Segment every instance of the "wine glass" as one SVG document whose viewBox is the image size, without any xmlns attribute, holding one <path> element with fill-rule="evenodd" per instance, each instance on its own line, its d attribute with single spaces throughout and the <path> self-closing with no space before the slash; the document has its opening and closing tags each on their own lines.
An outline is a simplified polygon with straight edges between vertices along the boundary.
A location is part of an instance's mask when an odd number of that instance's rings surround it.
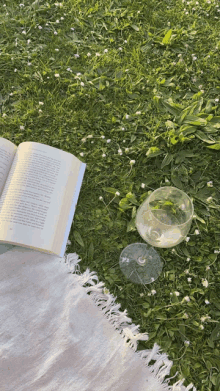
<svg viewBox="0 0 220 391">
<path fill-rule="evenodd" d="M 194 207 L 192 201 L 188 195 L 181 190 L 177 188 L 169 186 L 165 186 L 157 189 L 151 193 L 138 209 L 135 220 L 135 224 L 140 235 L 149 245 L 142 243 L 134 243 L 129 245 L 121 252 L 119 261 L 120 267 L 124 275 L 130 280 L 135 283 L 144 284 L 148 284 L 156 280 L 162 271 L 163 263 L 157 251 L 151 246 L 165 248 L 173 247 L 182 242 L 186 237 L 190 229 L 194 212 Z"/>
</svg>

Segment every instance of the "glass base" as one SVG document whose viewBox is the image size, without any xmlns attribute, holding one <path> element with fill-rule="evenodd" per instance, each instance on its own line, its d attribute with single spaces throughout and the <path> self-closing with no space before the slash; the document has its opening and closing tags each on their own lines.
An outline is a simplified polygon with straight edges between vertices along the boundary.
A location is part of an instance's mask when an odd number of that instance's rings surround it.
<svg viewBox="0 0 220 391">
<path fill-rule="evenodd" d="M 120 255 L 119 263 L 122 273 L 130 280 L 135 283 L 140 284 L 148 284 L 154 282 L 158 278 L 162 271 L 163 263 L 159 255 L 154 248 L 147 244 L 141 243 L 133 243 L 124 248 Z"/>
</svg>

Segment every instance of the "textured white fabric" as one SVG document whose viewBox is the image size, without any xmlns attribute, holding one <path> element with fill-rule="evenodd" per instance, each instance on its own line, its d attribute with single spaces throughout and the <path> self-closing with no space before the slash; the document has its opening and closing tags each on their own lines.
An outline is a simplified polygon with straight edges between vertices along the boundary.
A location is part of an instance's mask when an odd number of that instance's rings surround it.
<svg viewBox="0 0 220 391">
<path fill-rule="evenodd" d="M 17 247 L 0 255 L 0 391 L 158 391 L 177 390 L 184 391 L 190 389 L 181 385 L 171 388 L 163 381 L 159 371 L 154 373 L 138 353 L 134 351 L 106 317 L 103 312 L 82 284 L 92 276 L 86 272 L 81 276 L 71 273 L 65 260 L 53 255 L 49 255 L 21 247 Z"/>
</svg>

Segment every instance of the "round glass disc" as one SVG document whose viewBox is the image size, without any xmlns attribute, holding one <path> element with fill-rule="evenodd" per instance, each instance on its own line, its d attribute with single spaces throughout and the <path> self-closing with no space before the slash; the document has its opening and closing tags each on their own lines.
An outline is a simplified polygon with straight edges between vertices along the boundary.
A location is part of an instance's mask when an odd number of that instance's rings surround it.
<svg viewBox="0 0 220 391">
<path fill-rule="evenodd" d="M 122 273 L 130 280 L 135 283 L 140 284 L 148 284 L 154 282 L 158 277 L 161 273 L 163 267 L 163 263 L 159 255 L 154 248 L 147 244 L 141 243 L 133 243 L 124 248 L 120 255 L 119 263 Z"/>
</svg>

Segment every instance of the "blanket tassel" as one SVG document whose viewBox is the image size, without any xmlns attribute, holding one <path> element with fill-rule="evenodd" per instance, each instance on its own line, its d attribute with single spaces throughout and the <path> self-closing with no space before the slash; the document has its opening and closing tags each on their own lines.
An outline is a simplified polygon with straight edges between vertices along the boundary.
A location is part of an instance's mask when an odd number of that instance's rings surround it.
<svg viewBox="0 0 220 391">
<path fill-rule="evenodd" d="M 142 340 L 147 341 L 149 338 L 147 333 L 139 333 L 139 325 L 128 324 L 132 322 L 131 318 L 127 317 L 127 312 L 126 308 L 123 312 L 119 311 L 121 304 L 115 304 L 116 297 L 115 297 L 104 287 L 104 283 L 99 281 L 98 277 L 95 272 L 92 272 L 87 268 L 83 274 L 80 273 L 80 268 L 78 264 L 81 260 L 76 253 L 66 254 L 66 252 L 62 260 L 69 265 L 68 266 L 70 272 L 78 275 L 78 281 L 81 286 L 88 284 L 89 286 L 85 287 L 87 294 L 88 292 L 99 309 L 100 307 L 104 316 L 124 338 L 125 343 L 139 355 L 144 361 L 144 363 L 160 382 L 170 391 L 182 391 L 182 386 L 184 387 L 184 391 L 190 391 L 188 390 L 196 391 L 196 389 L 191 382 L 187 387 L 183 386 L 184 379 L 180 380 L 170 387 L 167 382 L 178 374 L 178 372 L 172 377 L 168 379 L 164 379 L 170 372 L 173 362 L 169 360 L 167 354 L 164 353 L 160 354 L 160 347 L 155 343 L 152 350 L 142 350 L 137 352 L 137 341 Z M 152 366 L 148 365 L 152 359 L 156 362 Z"/>
</svg>

